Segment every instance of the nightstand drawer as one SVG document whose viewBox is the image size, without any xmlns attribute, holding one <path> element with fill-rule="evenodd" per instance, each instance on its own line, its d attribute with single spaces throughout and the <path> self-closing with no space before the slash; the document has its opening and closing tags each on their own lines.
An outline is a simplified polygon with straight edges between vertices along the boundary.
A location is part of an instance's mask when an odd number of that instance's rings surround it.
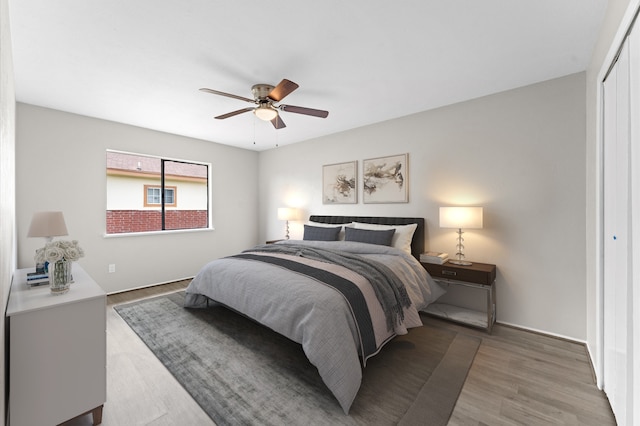
<svg viewBox="0 0 640 426">
<path fill-rule="evenodd" d="M 434 278 L 438 278 L 470 282 L 485 285 L 490 285 L 496 280 L 496 265 L 479 263 L 474 262 L 472 265 L 458 265 L 447 263 L 441 265 L 426 263 L 421 263 L 425 268 Z"/>
</svg>

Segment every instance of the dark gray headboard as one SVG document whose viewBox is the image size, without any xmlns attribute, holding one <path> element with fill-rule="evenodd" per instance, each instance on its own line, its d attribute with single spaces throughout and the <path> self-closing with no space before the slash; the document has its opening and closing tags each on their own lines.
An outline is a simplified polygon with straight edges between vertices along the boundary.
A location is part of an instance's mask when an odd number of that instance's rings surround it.
<svg viewBox="0 0 640 426">
<path fill-rule="evenodd" d="M 311 215 L 309 220 L 315 222 L 333 224 L 344 224 L 354 222 L 389 225 L 404 225 L 416 223 L 418 225 L 414 234 L 411 246 L 413 256 L 419 260 L 420 254 L 424 252 L 425 226 L 424 218 L 387 217 L 337 216 L 333 216 Z"/>
</svg>

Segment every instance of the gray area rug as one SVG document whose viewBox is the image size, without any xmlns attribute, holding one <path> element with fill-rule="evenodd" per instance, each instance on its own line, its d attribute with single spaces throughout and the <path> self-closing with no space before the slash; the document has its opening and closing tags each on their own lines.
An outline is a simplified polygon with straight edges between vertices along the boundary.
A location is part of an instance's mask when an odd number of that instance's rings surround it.
<svg viewBox="0 0 640 426">
<path fill-rule="evenodd" d="M 315 367 L 309 363 L 300 345 L 224 307 L 217 306 L 206 309 L 183 309 L 184 291 L 167 295 L 119 306 L 114 308 L 214 421 L 217 425 L 446 425 L 480 343 L 480 339 L 456 333 L 430 324 L 411 330 L 408 335 L 398 337 L 387 344 L 379 354 L 369 360 L 363 374 L 363 383 L 348 416 L 344 414 L 338 403 L 322 381 Z"/>
</svg>

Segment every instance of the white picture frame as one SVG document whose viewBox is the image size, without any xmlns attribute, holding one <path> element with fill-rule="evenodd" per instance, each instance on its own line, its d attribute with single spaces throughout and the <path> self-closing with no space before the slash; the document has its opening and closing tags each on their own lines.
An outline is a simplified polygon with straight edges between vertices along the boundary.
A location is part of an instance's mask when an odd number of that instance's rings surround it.
<svg viewBox="0 0 640 426">
<path fill-rule="evenodd" d="M 357 189 L 357 161 L 346 162 L 326 165 L 323 166 L 322 190 L 323 204 L 355 204 L 358 202 Z"/>
<path fill-rule="evenodd" d="M 408 184 L 408 154 L 401 154 L 389 156 L 363 160 L 363 203 L 408 203 L 409 199 Z"/>
</svg>

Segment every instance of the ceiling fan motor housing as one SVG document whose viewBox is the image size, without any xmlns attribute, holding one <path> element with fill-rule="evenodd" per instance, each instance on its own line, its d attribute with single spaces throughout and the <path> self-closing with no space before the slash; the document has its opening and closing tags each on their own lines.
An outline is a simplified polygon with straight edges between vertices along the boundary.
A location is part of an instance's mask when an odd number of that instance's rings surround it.
<svg viewBox="0 0 640 426">
<path fill-rule="evenodd" d="M 265 100 L 274 88 L 274 86 L 266 84 L 257 84 L 253 85 L 251 90 L 252 90 L 253 95 L 256 100 Z"/>
</svg>

